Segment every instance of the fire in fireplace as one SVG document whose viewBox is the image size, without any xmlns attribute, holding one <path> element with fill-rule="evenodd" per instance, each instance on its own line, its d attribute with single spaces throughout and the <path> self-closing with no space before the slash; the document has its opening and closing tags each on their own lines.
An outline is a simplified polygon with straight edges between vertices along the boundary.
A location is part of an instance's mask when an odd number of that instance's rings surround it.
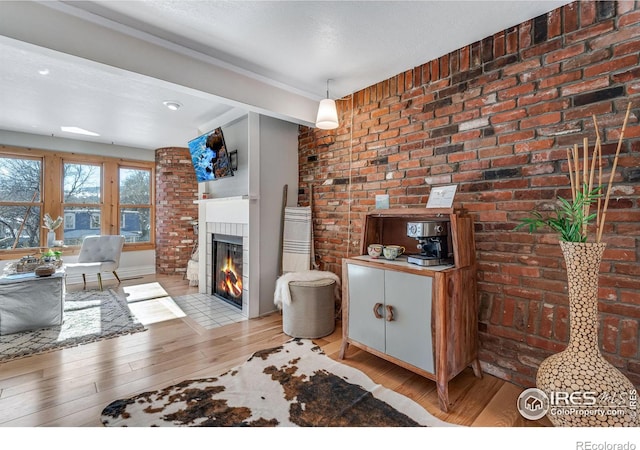
<svg viewBox="0 0 640 450">
<path fill-rule="evenodd" d="M 212 265 L 212 294 L 225 301 L 241 309 L 242 305 L 243 288 L 242 283 L 242 260 L 243 256 L 242 249 L 242 237 L 214 234 L 213 238 Z"/>
</svg>

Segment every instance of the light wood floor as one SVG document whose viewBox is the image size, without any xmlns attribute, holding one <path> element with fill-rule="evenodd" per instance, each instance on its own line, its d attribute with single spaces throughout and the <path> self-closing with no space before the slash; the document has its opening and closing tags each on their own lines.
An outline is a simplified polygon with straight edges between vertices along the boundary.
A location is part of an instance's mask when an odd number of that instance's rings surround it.
<svg viewBox="0 0 640 450">
<path fill-rule="evenodd" d="M 148 326 L 148 331 L 11 361 L 0 364 L 0 427 L 100 427 L 99 417 L 103 408 L 113 400 L 164 387 L 186 379 L 216 375 L 245 361 L 255 351 L 284 343 L 291 338 L 282 332 L 281 316 L 277 313 L 264 317 L 209 330 L 203 328 L 188 317 L 176 318 L 175 309 L 151 300 L 136 303 L 135 315 Z M 475 378 L 470 368 L 450 382 L 450 399 L 453 403 L 449 414 L 439 411 L 435 383 L 351 346 L 343 362 L 361 370 L 376 382 L 413 399 L 435 416 L 448 422 L 467 426 L 498 427 L 549 426 L 547 419 L 533 422 L 522 419 L 516 408 L 516 399 L 523 389 L 487 374 L 481 379 Z M 150 276 L 125 281 L 117 288 L 121 291 L 124 286 L 158 281 L 171 296 L 178 296 L 198 291 L 179 276 Z M 338 327 L 332 335 L 314 341 L 322 347 L 327 355 L 336 359 L 341 342 L 341 331 Z M 105 282 L 105 288 L 116 288 L 115 282 Z M 69 291 L 82 286 L 68 286 Z"/>
</svg>

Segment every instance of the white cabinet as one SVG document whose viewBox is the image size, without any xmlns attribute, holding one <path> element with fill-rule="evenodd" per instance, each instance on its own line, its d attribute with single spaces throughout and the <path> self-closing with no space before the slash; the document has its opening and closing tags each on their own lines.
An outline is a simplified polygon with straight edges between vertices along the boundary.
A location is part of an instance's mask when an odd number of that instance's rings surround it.
<svg viewBox="0 0 640 450">
<path fill-rule="evenodd" d="M 440 409 L 446 412 L 449 407 L 448 383 L 470 365 L 477 378 L 482 376 L 478 355 L 478 338 L 475 251 L 472 218 L 450 209 L 433 211 L 422 208 L 399 209 L 377 210 L 367 213 L 362 233 L 361 255 L 342 259 L 343 300 L 342 305 L 342 329 L 343 335 L 340 358 L 344 359 L 351 344 L 421 375 L 436 382 Z M 406 256 L 390 261 L 383 258 L 373 259 L 366 254 L 366 248 L 370 243 L 398 244 L 408 248 L 415 247 L 415 239 L 407 236 L 407 223 L 415 221 L 442 220 L 445 215 L 450 219 L 455 265 L 438 269 L 408 263 Z"/>
<path fill-rule="evenodd" d="M 435 373 L 431 323 L 432 295 L 432 278 L 389 270 L 385 270 L 353 264 L 347 264 L 349 284 L 349 337 L 373 349 L 399 359 L 428 372 Z"/>
</svg>

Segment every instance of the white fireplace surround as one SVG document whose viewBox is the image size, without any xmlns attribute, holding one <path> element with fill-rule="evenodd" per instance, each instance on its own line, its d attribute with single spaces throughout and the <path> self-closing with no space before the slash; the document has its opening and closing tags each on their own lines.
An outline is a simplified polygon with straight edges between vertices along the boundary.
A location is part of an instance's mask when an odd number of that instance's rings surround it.
<svg viewBox="0 0 640 450">
<path fill-rule="evenodd" d="M 249 238 L 249 199 L 241 197 L 231 197 L 227 198 L 202 200 L 198 202 L 204 206 L 204 232 L 205 245 L 200 246 L 199 259 L 201 263 L 199 268 L 200 272 L 199 279 L 207 282 L 199 284 L 200 292 L 209 294 L 213 293 L 212 280 L 212 252 L 213 234 L 219 234 L 242 237 L 243 253 L 243 265 L 242 269 L 243 279 L 243 295 L 242 314 L 247 317 L 251 317 L 250 313 L 252 309 L 251 303 L 249 273 L 250 275 L 249 252 L 250 247 Z"/>
</svg>

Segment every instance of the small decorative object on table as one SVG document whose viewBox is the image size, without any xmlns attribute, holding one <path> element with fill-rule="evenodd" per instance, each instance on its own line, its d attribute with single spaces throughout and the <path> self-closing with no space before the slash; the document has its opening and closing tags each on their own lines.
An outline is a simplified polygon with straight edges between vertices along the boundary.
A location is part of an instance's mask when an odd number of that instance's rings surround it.
<svg viewBox="0 0 640 450">
<path fill-rule="evenodd" d="M 39 277 L 43 277 L 50 276 L 54 274 L 56 270 L 55 266 L 51 264 L 44 264 L 46 265 L 41 265 L 36 268 L 35 271 L 35 275 Z"/>
<path fill-rule="evenodd" d="M 560 198 L 560 207 L 555 210 L 555 217 L 545 218 L 538 212 L 533 212 L 533 217 L 526 218 L 515 228 L 528 227 L 531 233 L 540 227 L 548 227 L 560 234 L 560 244 L 567 270 L 570 312 L 570 335 L 568 345 L 564 351 L 550 356 L 541 363 L 536 378 L 537 388 L 545 394 L 550 402 L 549 418 L 555 426 L 636 426 L 640 424 L 636 390 L 632 382 L 602 356 L 598 342 L 598 277 L 601 259 L 606 246 L 601 240 L 606 218 L 608 204 L 621 146 L 631 107 L 629 103 L 612 166 L 606 195 L 602 203 L 602 148 L 595 115 L 593 118 L 596 134 L 594 151 L 589 162 L 588 139 L 584 138 L 582 165 L 577 144 L 567 154 L 572 201 Z M 587 242 L 589 225 L 595 218 L 595 242 Z M 571 404 L 557 403 L 561 398 L 573 399 Z M 590 212 L 590 206 L 597 201 L 597 212 Z M 598 179 L 594 186 L 597 159 Z"/>
<path fill-rule="evenodd" d="M 51 247 L 54 246 L 55 240 L 55 230 L 63 223 L 63 218 L 59 216 L 56 220 L 53 220 L 49 214 L 50 213 L 46 213 L 43 219 L 44 224 L 43 227 L 48 230 L 47 239 L 47 247 Z"/>
<path fill-rule="evenodd" d="M 15 265 L 15 272 L 17 273 L 32 272 L 37 266 L 41 264 L 40 259 L 32 255 L 30 256 L 25 256 L 20 259 Z"/>
</svg>

